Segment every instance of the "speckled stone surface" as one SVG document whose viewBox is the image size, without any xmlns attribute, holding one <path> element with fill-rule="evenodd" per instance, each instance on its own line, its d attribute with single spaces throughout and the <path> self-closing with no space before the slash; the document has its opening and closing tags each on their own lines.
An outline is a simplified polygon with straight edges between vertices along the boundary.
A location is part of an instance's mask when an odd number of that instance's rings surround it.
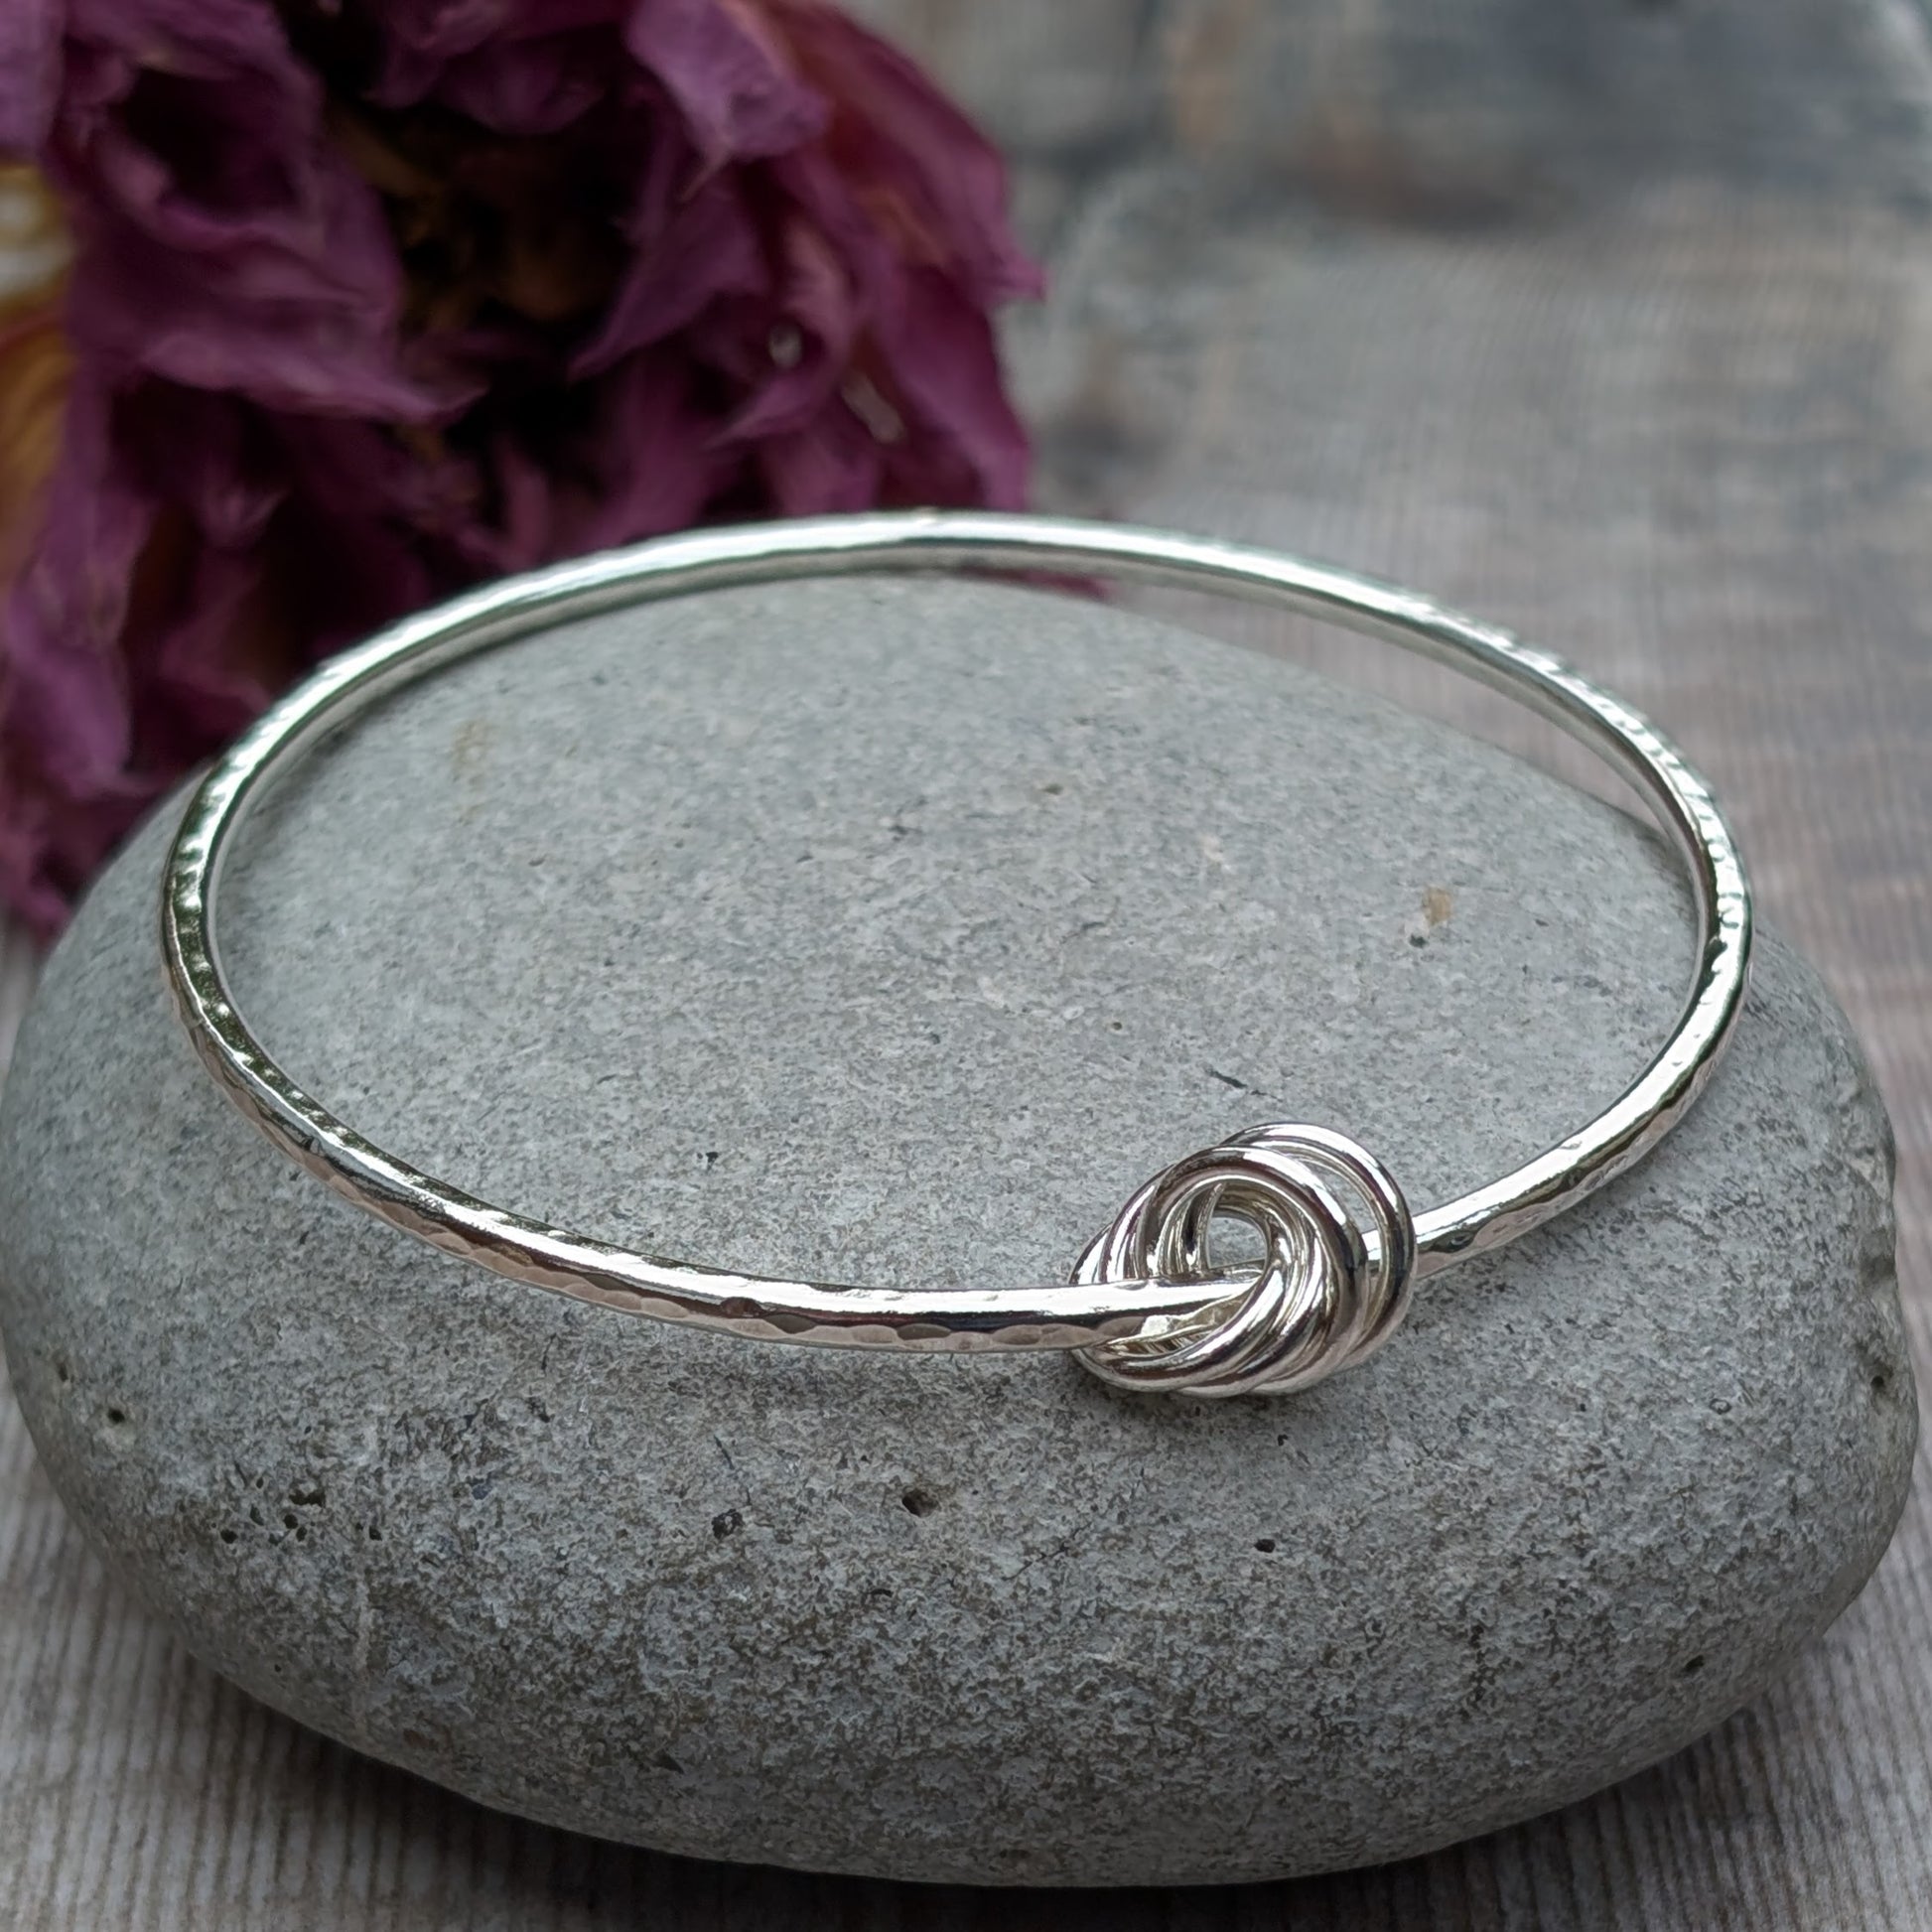
<svg viewBox="0 0 1932 1932">
<path fill-rule="evenodd" d="M 1297 1399 L 1212 1405 L 1116 1397 L 1060 1360 L 861 1359 L 669 1331 L 497 1281 L 380 1229 L 281 1164 L 201 1075 L 166 1011 L 152 934 L 162 830 L 151 826 L 98 888 L 47 974 L 0 1115 L 0 1314 L 11 1372 L 50 1475 L 110 1560 L 222 1672 L 311 1725 L 501 1807 L 673 1851 L 921 1878 L 1093 1883 L 1250 1878 L 1397 1857 L 1559 1804 L 1669 1752 L 1753 1695 L 1860 1587 L 1902 1507 L 1916 1418 L 1891 1277 L 1888 1131 L 1857 1046 L 1808 968 L 1768 938 L 1734 1053 L 1700 1107 L 1653 1162 L 1557 1226 L 1427 1287 L 1408 1330 L 1370 1366 Z M 1106 609 L 992 588 L 865 583 L 737 594 L 606 620 L 470 664 L 395 702 L 320 755 L 249 843 L 225 909 L 236 985 L 291 1068 L 386 1144 L 476 1189 L 616 1237 L 755 1268 L 859 1279 L 1052 1279 L 1146 1173 L 1256 1118 L 1327 1120 L 1381 1151 L 1420 1203 L 1502 1171 L 1613 1097 L 1669 1022 L 1688 963 L 1688 914 L 1658 853 L 1628 820 L 1493 752 L 1269 661 Z"/>
</svg>

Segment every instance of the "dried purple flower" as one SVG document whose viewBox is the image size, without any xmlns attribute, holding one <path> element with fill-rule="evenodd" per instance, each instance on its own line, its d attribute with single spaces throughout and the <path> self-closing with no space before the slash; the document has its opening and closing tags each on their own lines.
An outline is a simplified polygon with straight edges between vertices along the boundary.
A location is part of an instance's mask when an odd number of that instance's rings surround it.
<svg viewBox="0 0 1932 1932">
<path fill-rule="evenodd" d="M 1028 445 L 1002 387 L 989 311 L 1039 286 L 1007 226 L 1004 171 L 981 137 L 906 60 L 822 0 L 5 0 L 0 6 L 0 150 L 31 159 L 61 198 L 72 232 L 59 456 L 9 529 L 0 484 L 0 897 L 50 932 L 106 850 L 161 791 L 232 733 L 305 663 L 392 617 L 482 577 L 707 519 L 922 502 L 1020 502 Z M 0 422 L 11 337 L 0 315 Z"/>
</svg>

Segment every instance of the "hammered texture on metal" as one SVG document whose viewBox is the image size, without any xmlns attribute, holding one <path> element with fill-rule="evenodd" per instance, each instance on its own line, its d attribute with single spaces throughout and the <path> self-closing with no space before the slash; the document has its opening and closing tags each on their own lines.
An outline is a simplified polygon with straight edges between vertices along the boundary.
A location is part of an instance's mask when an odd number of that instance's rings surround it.
<svg viewBox="0 0 1932 1932">
<path fill-rule="evenodd" d="M 1406 1313 L 1417 1256 L 1414 1222 L 1400 1188 L 1379 1161 L 1346 1136 L 1309 1125 L 1273 1123 L 1186 1157 L 1143 1185 L 1083 1255 L 1073 1277 L 1079 1283 L 1125 1283 L 1144 1278 L 1206 1282 L 1223 1276 L 1212 1257 L 1213 1223 L 1221 1215 L 1244 1221 L 1261 1237 L 1265 1259 L 1244 1293 L 1183 1317 L 1151 1319 L 1139 1334 L 1080 1350 L 1076 1359 L 1102 1380 L 1123 1389 L 1219 1397 L 1300 1390 L 1364 1359 L 1394 1332 Z"/>
</svg>

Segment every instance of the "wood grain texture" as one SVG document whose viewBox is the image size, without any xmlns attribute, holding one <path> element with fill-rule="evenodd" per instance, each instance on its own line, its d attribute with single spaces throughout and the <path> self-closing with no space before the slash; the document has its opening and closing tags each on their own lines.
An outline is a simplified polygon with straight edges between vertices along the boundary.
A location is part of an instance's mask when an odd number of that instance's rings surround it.
<svg viewBox="0 0 1932 1932">
<path fill-rule="evenodd" d="M 1899 1134 L 1900 1269 L 1918 1360 L 1932 1363 L 1932 38 L 1909 0 L 1691 0 L 1553 8 L 1544 0 L 868 0 L 989 119 L 1017 158 L 1025 219 L 1054 268 L 1053 300 L 1010 335 L 1051 503 L 1250 535 L 1430 587 L 1548 640 L 1666 720 L 1732 807 L 1768 913 L 1822 965 L 1872 1052 Z M 1398 1867 L 1238 1891 L 1059 1897 L 914 1889 L 692 1864 L 597 1845 L 492 1816 L 307 1735 L 214 1680 L 103 1576 L 39 1473 L 16 1411 L 0 1396 L 0 1925 L 63 1932 L 227 1927 L 564 1928 L 1932 1928 L 1932 1485 L 1923 1481 L 1879 1577 L 1788 1681 L 1688 1752 L 1570 1811 Z M 23 984 L 19 946 L 0 956 L 0 998 Z M 1462 711 L 1445 687 L 1409 679 L 1404 689 Z"/>
</svg>

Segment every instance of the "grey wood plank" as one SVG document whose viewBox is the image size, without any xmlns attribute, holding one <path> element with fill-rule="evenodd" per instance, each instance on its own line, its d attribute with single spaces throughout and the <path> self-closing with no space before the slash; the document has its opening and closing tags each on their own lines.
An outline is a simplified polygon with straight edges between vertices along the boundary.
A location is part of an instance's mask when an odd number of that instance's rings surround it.
<svg viewBox="0 0 1932 1932">
<path fill-rule="evenodd" d="M 1700 0 L 1553 9 L 1534 0 L 868 0 L 988 115 L 1020 161 L 1022 206 L 1056 274 L 1052 302 L 1009 338 L 1052 503 L 1249 534 L 1430 586 L 1554 643 L 1661 715 L 1718 781 L 1749 846 L 1768 912 L 1821 963 L 1872 1050 L 1899 1131 L 1900 1268 L 1919 1361 L 1932 1361 L 1932 45 L 1910 0 Z M 930 1891 L 691 1864 L 592 1844 L 486 1814 L 302 1732 L 217 1682 L 102 1574 L 36 1469 L 16 1409 L 0 1394 L 0 1923 L 57 1932 L 244 1927 L 938 1927 L 1916 1928 L 1932 1926 L 1932 1485 L 1923 1481 L 1878 1579 L 1785 1683 L 1688 1752 L 1567 1812 L 1395 1868 L 1234 1891 L 1061 1898 Z M 1402 688 L 1528 746 L 1509 722 L 1413 677 Z M 1249 621 L 1242 635 L 1338 659 L 1334 647 Z"/>
</svg>

